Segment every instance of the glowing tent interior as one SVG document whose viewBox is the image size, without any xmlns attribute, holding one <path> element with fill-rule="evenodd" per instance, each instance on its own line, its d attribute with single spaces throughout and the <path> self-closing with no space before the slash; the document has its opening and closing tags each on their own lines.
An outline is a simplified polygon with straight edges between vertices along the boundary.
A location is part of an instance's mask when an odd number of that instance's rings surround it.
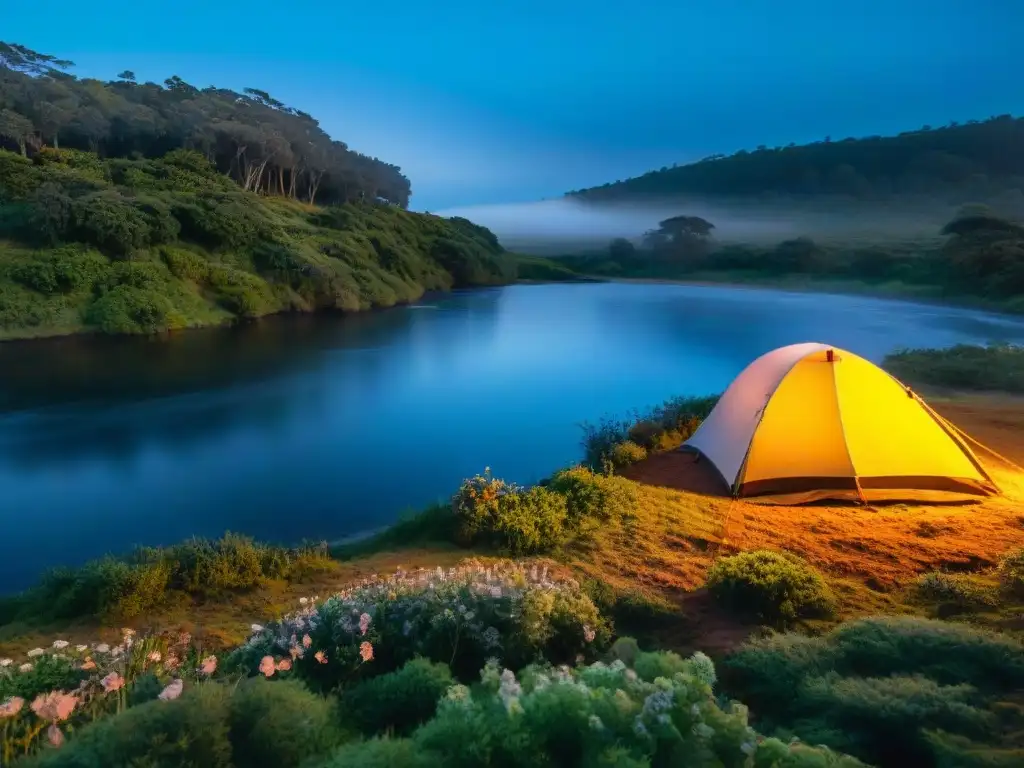
<svg viewBox="0 0 1024 768">
<path fill-rule="evenodd" d="M 778 348 L 757 358 L 731 383 L 710 414 L 683 447 L 712 462 L 735 496 L 779 503 L 797 503 L 828 499 L 861 501 L 900 500 L 928 501 L 993 495 L 1000 491 L 965 441 L 962 433 L 930 408 L 910 388 L 870 362 L 847 351 L 819 343 L 803 343 Z"/>
</svg>

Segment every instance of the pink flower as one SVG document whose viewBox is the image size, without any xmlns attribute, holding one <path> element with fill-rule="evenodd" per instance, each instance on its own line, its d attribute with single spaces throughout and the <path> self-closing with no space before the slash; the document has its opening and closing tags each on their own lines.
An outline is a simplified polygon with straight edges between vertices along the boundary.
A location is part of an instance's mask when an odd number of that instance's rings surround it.
<svg viewBox="0 0 1024 768">
<path fill-rule="evenodd" d="M 101 683 L 106 693 L 114 692 L 125 686 L 125 680 L 118 672 L 112 672 L 102 678 Z"/>
<path fill-rule="evenodd" d="M 326 653 L 323 651 L 318 651 L 314 654 L 314 658 L 321 664 L 326 664 L 328 660 Z"/>
<path fill-rule="evenodd" d="M 21 710 L 24 704 L 24 700 L 20 697 L 14 696 L 9 698 L 0 705 L 0 719 L 12 717 L 16 716 Z"/>
<path fill-rule="evenodd" d="M 272 656 L 267 655 L 262 658 L 258 670 L 268 678 L 274 675 L 275 669 L 275 663 Z"/>
<path fill-rule="evenodd" d="M 312 643 L 312 639 L 308 634 L 304 634 L 302 641 L 302 645 L 306 648 L 311 647 Z"/>
<path fill-rule="evenodd" d="M 183 693 L 183 681 L 176 678 L 169 683 L 158 696 L 158 699 L 168 701 L 177 699 Z"/>
<path fill-rule="evenodd" d="M 217 657 L 212 655 L 202 659 L 200 670 L 203 675 L 211 675 L 215 672 L 217 665 Z"/>
<path fill-rule="evenodd" d="M 365 641 L 361 643 L 359 651 L 363 661 L 368 662 L 373 659 L 373 647 L 369 641 Z"/>
<path fill-rule="evenodd" d="M 369 614 L 364 612 L 360 615 L 359 622 L 360 634 L 365 635 L 368 629 L 372 619 Z"/>
<path fill-rule="evenodd" d="M 41 719 L 53 722 L 59 722 L 65 720 L 70 716 L 78 702 L 77 698 L 71 694 L 67 694 L 62 691 L 54 691 L 37 696 L 30 706 L 34 713 Z"/>
<path fill-rule="evenodd" d="M 96 668 L 96 663 L 90 658 L 92 657 L 87 657 L 84 662 L 80 665 L 80 669 L 86 671 L 91 670 Z"/>
<path fill-rule="evenodd" d="M 584 626 L 584 638 L 587 643 L 591 642 L 595 639 L 596 635 L 595 631 L 588 626 Z"/>
<path fill-rule="evenodd" d="M 180 666 L 181 662 L 175 654 L 168 654 L 167 658 L 165 659 L 164 664 L 167 670 L 172 671 L 176 670 Z"/>
<path fill-rule="evenodd" d="M 51 723 L 47 730 L 47 738 L 51 745 L 58 748 L 63 745 L 65 738 L 61 730 L 55 723 Z"/>
<path fill-rule="evenodd" d="M 293 645 L 289 651 L 293 661 L 298 658 L 300 658 L 303 656 L 303 652 L 301 648 Z"/>
<path fill-rule="evenodd" d="M 282 659 L 277 662 L 276 669 L 279 671 L 287 671 L 291 669 L 292 663 L 289 659 Z"/>
<path fill-rule="evenodd" d="M 162 657 L 161 653 L 158 651 L 152 651 L 147 657 L 149 661 L 155 662 L 159 662 Z"/>
</svg>

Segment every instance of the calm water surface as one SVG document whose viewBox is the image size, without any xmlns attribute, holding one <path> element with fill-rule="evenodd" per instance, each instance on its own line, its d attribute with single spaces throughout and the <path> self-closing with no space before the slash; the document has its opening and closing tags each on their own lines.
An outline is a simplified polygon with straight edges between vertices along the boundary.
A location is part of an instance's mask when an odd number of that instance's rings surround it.
<svg viewBox="0 0 1024 768">
<path fill-rule="evenodd" d="M 240 329 L 191 332 L 163 341 L 72 339 L 0 345 L 0 592 L 26 586 L 44 569 L 142 545 L 171 543 L 193 535 L 217 536 L 227 529 L 270 540 L 332 539 L 388 523 L 404 512 L 449 495 L 461 479 L 490 465 L 501 477 L 531 483 L 580 457 L 580 423 L 658 403 L 671 395 L 718 393 L 756 356 L 779 345 L 804 341 L 834 343 L 876 361 L 895 348 L 1000 340 L 1024 342 L 1024 321 L 976 312 L 867 298 L 727 288 L 609 283 L 515 287 L 451 295 L 414 307 L 349 318 L 283 318 Z"/>
</svg>

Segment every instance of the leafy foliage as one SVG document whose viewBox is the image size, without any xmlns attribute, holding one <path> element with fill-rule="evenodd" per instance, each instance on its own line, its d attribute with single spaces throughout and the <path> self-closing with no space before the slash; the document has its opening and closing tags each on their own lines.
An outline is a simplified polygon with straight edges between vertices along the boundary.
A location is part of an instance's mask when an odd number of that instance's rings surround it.
<svg viewBox="0 0 1024 768">
<path fill-rule="evenodd" d="M 434 716 L 439 701 L 453 684 L 451 672 L 447 664 L 431 662 L 424 659 L 413 659 L 397 670 L 369 680 L 345 691 L 342 699 L 345 719 L 354 723 L 362 733 L 369 735 L 391 731 L 404 736 Z"/>
<path fill-rule="evenodd" d="M 1024 547 L 1013 550 L 1005 554 L 999 561 L 998 572 L 1000 583 L 1003 589 L 1012 595 L 1019 597 L 1024 597 Z"/>
<path fill-rule="evenodd" d="M 716 598 L 733 610 L 773 624 L 785 625 L 799 618 L 831 615 L 835 609 L 835 600 L 824 580 L 801 559 L 791 554 L 764 550 L 756 550 L 718 559 L 708 572 L 707 587 Z"/>
<path fill-rule="evenodd" d="M 845 750 L 875 765 L 985 765 L 983 754 L 1000 748 L 1024 722 L 1019 709 L 1001 702 L 1024 683 L 1024 647 L 1015 639 L 957 624 L 909 617 L 871 618 L 843 624 L 822 637 L 783 634 L 752 641 L 726 659 L 721 673 L 731 693 L 740 697 L 760 714 L 762 728 Z M 968 757 L 981 751 L 972 763 Z"/>
<path fill-rule="evenodd" d="M 996 390 L 1010 392 L 1024 392 L 1024 347 L 1007 344 L 994 344 L 989 346 L 969 345 L 958 345 L 944 349 L 929 349 L 901 350 L 887 356 L 882 364 L 885 369 L 900 379 L 917 384 L 969 390 Z"/>
</svg>

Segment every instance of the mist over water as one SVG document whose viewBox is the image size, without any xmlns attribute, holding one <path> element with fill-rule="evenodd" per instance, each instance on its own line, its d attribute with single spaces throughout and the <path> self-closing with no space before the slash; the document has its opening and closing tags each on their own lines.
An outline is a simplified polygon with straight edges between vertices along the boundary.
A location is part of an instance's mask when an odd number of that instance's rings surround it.
<svg viewBox="0 0 1024 768">
<path fill-rule="evenodd" d="M 534 202 L 460 207 L 435 212 L 442 216 L 461 216 L 492 230 L 507 248 L 554 252 L 566 248 L 598 247 L 617 237 L 638 241 L 647 230 L 656 229 L 660 220 L 679 215 L 700 216 L 715 225 L 714 236 L 719 242 L 741 242 L 753 244 L 774 244 L 787 239 L 803 236 L 821 240 L 884 240 L 935 237 L 956 209 L 939 204 L 898 209 L 879 205 L 841 205 L 824 201 L 803 208 L 771 203 L 738 203 L 734 205 L 696 200 L 619 204 L 586 203 L 570 198 Z"/>
</svg>

